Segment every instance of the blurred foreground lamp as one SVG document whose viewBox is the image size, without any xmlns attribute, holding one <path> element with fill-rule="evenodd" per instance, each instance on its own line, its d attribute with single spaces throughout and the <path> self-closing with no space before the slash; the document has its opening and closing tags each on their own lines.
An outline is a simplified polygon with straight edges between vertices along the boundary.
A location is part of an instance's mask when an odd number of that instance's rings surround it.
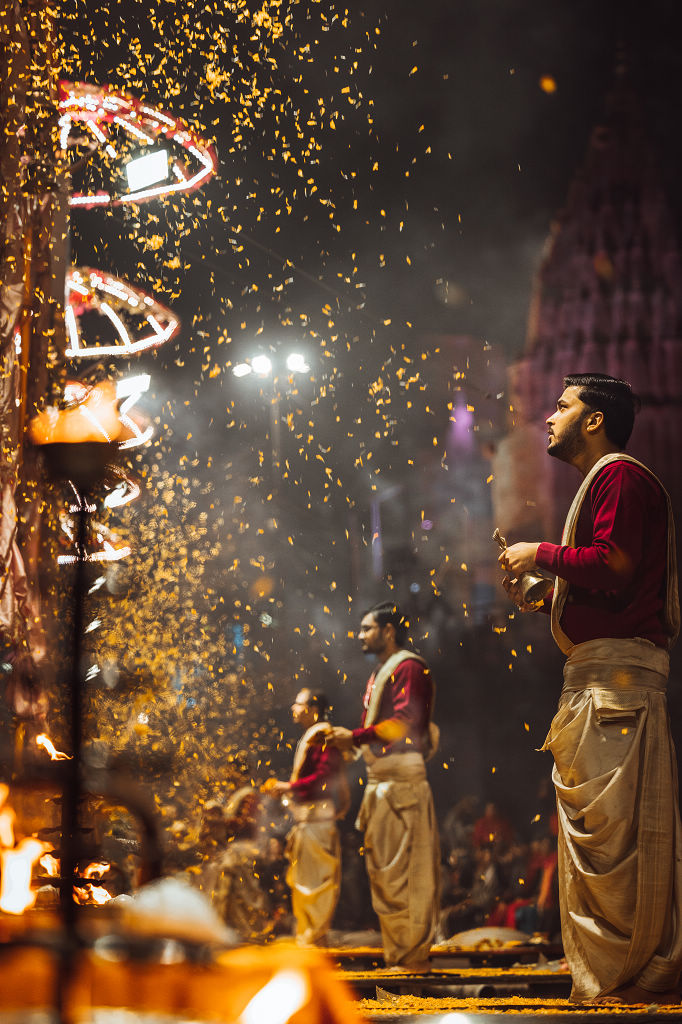
<svg viewBox="0 0 682 1024">
<path fill-rule="evenodd" d="M 168 152 L 164 149 L 154 151 L 129 161 L 125 166 L 128 184 L 130 191 L 135 192 L 168 179 Z"/>
<path fill-rule="evenodd" d="M 107 466 L 119 448 L 118 442 L 123 434 L 123 425 L 118 415 L 116 385 L 110 381 L 104 381 L 90 388 L 83 388 L 84 397 L 63 409 L 49 407 L 39 413 L 29 423 L 29 433 L 33 443 L 42 447 L 46 455 L 46 464 L 51 477 L 59 479 L 69 479 L 78 487 L 87 490 L 105 476 Z M 68 398 L 76 398 L 70 392 Z"/>
</svg>

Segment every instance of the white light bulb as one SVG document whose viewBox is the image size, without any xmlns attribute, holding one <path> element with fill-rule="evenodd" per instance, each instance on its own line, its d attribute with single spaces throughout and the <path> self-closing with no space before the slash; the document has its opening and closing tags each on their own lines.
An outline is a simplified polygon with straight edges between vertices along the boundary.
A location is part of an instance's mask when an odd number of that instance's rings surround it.
<svg viewBox="0 0 682 1024">
<path fill-rule="evenodd" d="M 299 353 L 291 353 L 287 358 L 286 363 L 287 367 L 291 372 L 304 373 L 309 372 L 309 367 L 303 355 Z"/>
<path fill-rule="evenodd" d="M 268 356 L 264 355 L 256 355 L 251 361 L 252 370 L 256 373 L 265 376 L 270 374 L 272 369 L 272 363 Z"/>
<path fill-rule="evenodd" d="M 125 166 L 126 174 L 130 191 L 135 192 L 161 181 L 168 180 L 168 152 L 164 149 L 151 152 L 130 161 Z"/>
</svg>

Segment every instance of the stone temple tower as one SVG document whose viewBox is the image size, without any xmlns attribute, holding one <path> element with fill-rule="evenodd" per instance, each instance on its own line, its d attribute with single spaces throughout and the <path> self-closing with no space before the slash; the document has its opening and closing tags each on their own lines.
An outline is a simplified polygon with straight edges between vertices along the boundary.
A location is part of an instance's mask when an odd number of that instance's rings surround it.
<svg viewBox="0 0 682 1024">
<path fill-rule="evenodd" d="M 500 445 L 495 460 L 495 518 L 511 537 L 532 539 L 528 529 L 540 529 L 544 538 L 558 541 L 565 513 L 579 481 L 575 471 L 547 457 L 544 423 L 562 389 L 563 374 L 579 372 L 603 372 L 628 380 L 643 401 L 628 451 L 652 467 L 670 491 L 679 521 L 682 507 L 682 263 L 674 213 L 666 201 L 653 150 L 648 139 L 642 111 L 625 68 L 619 66 L 602 122 L 593 131 L 585 159 L 572 184 L 565 205 L 554 222 L 533 287 L 524 355 L 509 369 L 513 427 Z"/>
</svg>

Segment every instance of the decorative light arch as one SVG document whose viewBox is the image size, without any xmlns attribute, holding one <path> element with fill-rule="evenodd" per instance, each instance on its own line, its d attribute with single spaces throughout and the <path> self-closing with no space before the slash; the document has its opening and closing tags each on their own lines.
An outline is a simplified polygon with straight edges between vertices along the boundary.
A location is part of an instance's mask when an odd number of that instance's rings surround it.
<svg viewBox="0 0 682 1024">
<path fill-rule="evenodd" d="M 176 335 L 180 327 L 180 322 L 173 312 L 144 291 L 113 275 L 87 267 L 71 267 L 66 278 L 66 310 L 65 315 L 68 338 L 66 357 L 82 359 L 115 356 L 128 357 L 164 343 Z M 119 340 L 115 344 L 105 345 L 88 344 L 82 336 L 79 321 L 82 312 L 96 311 L 107 317 L 114 327 Z"/>
<path fill-rule="evenodd" d="M 143 155 L 147 147 L 163 148 L 168 154 L 168 180 L 149 186 L 131 187 L 128 192 L 121 191 L 117 193 L 103 191 L 88 193 L 72 192 L 69 204 L 88 208 L 139 202 L 196 189 L 217 170 L 217 159 L 214 147 L 205 141 L 183 121 L 128 94 L 105 85 L 74 83 L 62 80 L 59 85 L 60 143 L 63 149 L 67 148 L 74 129 L 87 131 L 98 146 L 103 148 L 109 157 L 116 160 L 133 142 Z"/>
</svg>

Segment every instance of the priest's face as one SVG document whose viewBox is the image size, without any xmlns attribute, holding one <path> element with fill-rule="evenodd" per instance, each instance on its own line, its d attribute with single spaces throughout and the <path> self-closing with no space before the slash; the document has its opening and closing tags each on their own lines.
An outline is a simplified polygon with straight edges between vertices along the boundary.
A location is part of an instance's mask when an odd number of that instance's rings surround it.
<svg viewBox="0 0 682 1024">
<path fill-rule="evenodd" d="M 302 728 L 306 729 L 313 725 L 317 719 L 316 713 L 310 702 L 310 690 L 304 688 L 298 693 L 294 702 L 291 707 L 293 721 Z"/>
<path fill-rule="evenodd" d="M 583 431 L 584 420 L 590 411 L 578 396 L 580 388 L 572 386 L 565 389 L 557 402 L 557 410 L 547 419 L 548 435 L 547 453 L 552 456 L 568 463 L 572 463 L 583 453 L 585 446 L 585 439 Z"/>
</svg>

